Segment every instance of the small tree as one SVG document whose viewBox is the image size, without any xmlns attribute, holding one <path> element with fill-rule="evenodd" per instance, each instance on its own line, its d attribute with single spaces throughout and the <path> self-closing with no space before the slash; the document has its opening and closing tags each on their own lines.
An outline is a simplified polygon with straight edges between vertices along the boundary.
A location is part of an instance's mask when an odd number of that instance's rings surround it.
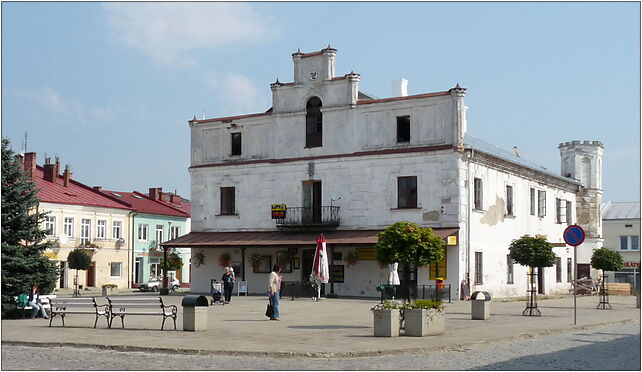
<svg viewBox="0 0 642 372">
<path fill-rule="evenodd" d="M 529 293 L 527 306 L 522 315 L 530 316 L 534 315 L 538 316 L 542 314 L 537 308 L 537 291 L 534 279 L 535 275 L 534 270 L 535 267 L 552 267 L 555 263 L 556 257 L 552 249 L 552 245 L 546 241 L 544 237 L 534 237 L 525 235 L 518 239 L 513 240 L 509 248 L 510 256 L 514 261 L 521 265 L 529 267 L 529 288 L 527 292 Z"/>
<path fill-rule="evenodd" d="M 76 270 L 74 285 L 75 287 L 73 296 L 76 297 L 80 295 L 78 288 L 78 270 L 86 270 L 90 268 L 91 264 L 91 257 L 82 249 L 73 249 L 69 254 L 67 259 L 68 261 L 68 268 Z"/>
<path fill-rule="evenodd" d="M 423 228 L 416 224 L 407 221 L 403 221 L 391 225 L 378 235 L 378 242 L 375 247 L 377 260 L 380 264 L 391 264 L 397 262 L 403 265 L 408 265 L 413 264 L 417 266 L 425 266 L 442 260 L 444 256 L 444 243 L 442 239 L 434 235 L 432 229 L 428 228 Z M 409 274 L 408 270 L 404 270 L 404 283 L 406 300 L 410 302 L 410 291 Z"/>
<path fill-rule="evenodd" d="M 606 279 L 605 271 L 617 271 L 623 268 L 624 262 L 622 257 L 619 252 L 606 248 L 594 249 L 591 259 L 591 266 L 599 270 L 602 270 L 602 279 L 600 289 L 600 302 L 597 307 L 599 309 L 611 309 L 611 306 L 609 302 L 608 293 L 606 290 Z"/>
<path fill-rule="evenodd" d="M 1 235 L 1 255 L 2 317 L 8 315 L 15 310 L 15 303 L 13 297 L 28 292 L 32 286 L 37 285 L 42 293 L 49 293 L 54 289 L 58 278 L 58 268 L 56 263 L 42 254 L 51 244 L 45 240 L 45 231 L 40 227 L 46 214 L 41 212 L 36 212 L 39 201 L 37 197 L 38 191 L 34 184 L 23 170 L 22 162 L 11 149 L 9 140 L 3 137 L 1 145 Z"/>
</svg>

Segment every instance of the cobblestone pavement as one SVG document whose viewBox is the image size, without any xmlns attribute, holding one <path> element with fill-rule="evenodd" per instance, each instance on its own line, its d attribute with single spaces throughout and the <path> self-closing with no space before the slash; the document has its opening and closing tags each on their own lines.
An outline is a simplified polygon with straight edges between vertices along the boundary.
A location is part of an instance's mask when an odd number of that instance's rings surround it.
<svg viewBox="0 0 642 372">
<path fill-rule="evenodd" d="M 327 358 L 285 358 L 237 357 L 126 352 L 88 348 L 15 346 L 2 344 L 2 370 L 194 370 L 640 370 L 640 322 L 623 325 L 611 326 L 564 334 L 468 348 L 459 351 L 439 352 L 421 355 L 400 355 L 333 359 Z M 34 355 L 38 362 L 34 363 Z"/>
</svg>

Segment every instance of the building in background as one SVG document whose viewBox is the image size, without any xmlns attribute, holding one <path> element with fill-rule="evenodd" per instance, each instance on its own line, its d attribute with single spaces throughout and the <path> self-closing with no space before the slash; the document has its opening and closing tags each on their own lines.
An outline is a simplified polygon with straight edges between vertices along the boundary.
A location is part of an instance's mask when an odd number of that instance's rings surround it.
<svg viewBox="0 0 642 372">
<path fill-rule="evenodd" d="M 150 188 L 148 195 L 137 191 L 129 192 L 104 190 L 96 185 L 94 189 L 109 197 L 115 198 L 133 207 L 134 211 L 131 216 L 129 238 L 133 243 L 133 256 L 131 262 L 131 287 L 137 287 L 151 278 L 161 276 L 162 272 L 160 266 L 163 255 L 163 251 L 159 244 L 165 241 L 176 238 L 189 232 L 190 226 L 190 203 L 176 194 L 163 192 L 161 187 Z M 188 286 L 190 281 L 190 248 L 178 248 L 171 251 L 179 254 L 183 260 L 183 266 L 181 270 L 168 272 L 168 276 L 177 278 L 183 286 Z"/>
<path fill-rule="evenodd" d="M 604 247 L 618 251 L 622 255 L 624 262 L 624 267 L 621 271 L 607 273 L 609 282 L 626 283 L 630 283 L 635 288 L 639 289 L 640 285 L 640 202 L 614 202 L 610 201 L 602 204 L 602 225 L 604 241 Z"/>
<path fill-rule="evenodd" d="M 91 267 L 85 271 L 79 271 L 78 284 L 80 288 L 95 288 L 105 284 L 117 284 L 119 288 L 128 288 L 130 280 L 130 266 L 132 251 L 132 241 L 128 235 L 133 208 L 127 204 L 106 196 L 88 186 L 74 180 L 68 166 L 60 175 L 60 163 L 57 158 L 54 164 L 49 157 L 43 167 L 36 165 L 36 153 L 25 153 L 23 159 L 24 168 L 36 185 L 40 202 L 38 208 L 39 212 L 49 212 L 43 223 L 43 229 L 47 231 L 46 239 L 53 241 L 53 247 L 44 252 L 49 258 L 58 262 L 61 274 L 56 288 L 73 288 L 75 271 L 68 268 L 67 257 L 71 250 L 82 247 L 92 258 Z"/>
<path fill-rule="evenodd" d="M 349 296 L 377 296 L 376 285 L 387 282 L 388 268 L 377 265 L 374 248 L 378 233 L 392 223 L 408 220 L 430 228 L 447 243 L 444 261 L 427 267 L 399 267 L 409 273 L 410 285 L 418 291 L 442 277 L 457 298 L 461 282 L 468 283 L 472 290 L 490 291 L 495 297 L 524 296 L 527 268 L 514 264 L 508 256 L 511 241 L 524 235 L 543 236 L 553 244 L 557 260 L 555 267 L 537 269 L 540 294 L 569 293 L 573 264 L 572 250 L 563 243 L 562 232 L 572 222 L 586 227 L 587 239 L 577 263 L 589 265 L 591 248 L 602 246 L 600 216 L 602 143 L 573 141 L 560 144 L 562 175 L 522 159 L 517 151 L 509 153 L 467 134 L 465 89 L 458 85 L 450 90 L 407 96 L 407 81 L 402 79 L 395 97 L 378 99 L 359 90 L 360 75 L 353 72 L 342 76 L 335 76 L 336 50 L 330 47 L 313 53 L 293 53 L 294 82 L 271 84 L 273 106 L 264 113 L 190 121 L 193 232 L 167 243 L 166 247 L 192 247 L 192 291 L 208 292 L 210 279 L 221 277 L 221 257 L 228 254 L 252 293 L 265 293 L 265 277 L 274 263 L 282 263 L 284 280 L 305 283 L 310 275 L 317 235 L 324 232 L 329 250 L 331 280 L 324 292 Z"/>
</svg>

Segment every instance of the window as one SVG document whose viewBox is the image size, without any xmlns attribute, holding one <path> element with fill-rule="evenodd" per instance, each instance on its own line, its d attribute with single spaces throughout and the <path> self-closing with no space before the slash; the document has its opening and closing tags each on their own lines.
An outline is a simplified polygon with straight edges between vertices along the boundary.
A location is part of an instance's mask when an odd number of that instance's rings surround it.
<svg viewBox="0 0 642 372">
<path fill-rule="evenodd" d="M 530 188 L 530 214 L 534 216 L 536 213 L 536 207 L 535 190 L 534 188 Z"/>
<path fill-rule="evenodd" d="M 96 238 L 99 239 L 106 239 L 106 231 L 107 221 L 105 220 L 97 220 L 97 225 Z"/>
<path fill-rule="evenodd" d="M 475 252 L 475 274 L 474 283 L 477 284 L 483 284 L 483 261 L 482 252 Z"/>
<path fill-rule="evenodd" d="M 397 143 L 410 142 L 410 116 L 402 116 L 397 118 Z"/>
<path fill-rule="evenodd" d="M 138 227 L 138 240 L 141 241 L 147 241 L 148 239 L 148 232 L 149 226 L 146 224 L 139 224 Z"/>
<path fill-rule="evenodd" d="M 65 217 L 63 223 L 63 230 L 64 234 L 68 237 L 73 237 L 74 235 L 74 218 L 72 217 Z"/>
<path fill-rule="evenodd" d="M 110 265 L 110 277 L 114 278 L 118 278 L 121 277 L 122 273 L 122 263 L 120 262 L 111 262 Z"/>
<path fill-rule="evenodd" d="M 555 266 L 556 264 L 556 282 L 561 283 L 562 281 L 562 260 L 560 257 L 556 257 Z"/>
<path fill-rule="evenodd" d="M 408 177 L 398 177 L 398 208 L 417 208 L 417 180 L 416 176 L 412 176 Z"/>
<path fill-rule="evenodd" d="M 242 151 L 241 142 L 242 144 L 241 137 L 241 133 L 232 133 L 231 136 L 231 155 L 241 155 L 241 149 Z"/>
<path fill-rule="evenodd" d="M 236 214 L 235 209 L 235 187 L 221 187 L 220 189 L 221 199 L 220 203 L 221 207 L 220 212 L 221 215 L 232 215 Z"/>
<path fill-rule="evenodd" d="M 620 236 L 620 250 L 639 250 L 639 236 Z"/>
<path fill-rule="evenodd" d="M 507 254 L 507 284 L 514 284 L 514 260 L 510 257 L 510 253 L 508 256 Z"/>
<path fill-rule="evenodd" d="M 256 273 L 270 273 L 272 269 L 272 257 L 268 255 L 261 255 L 261 260 L 259 264 L 255 265 L 253 265 L 253 272 Z"/>
<path fill-rule="evenodd" d="M 45 216 L 44 225 L 44 229 L 46 233 L 47 236 L 55 236 L 56 234 L 56 218 L 55 216 L 51 216 L 47 215 L 49 216 Z"/>
<path fill-rule="evenodd" d="M 276 259 L 277 263 L 281 266 L 282 269 L 281 272 L 286 273 L 292 273 L 292 263 L 293 259 L 287 260 L 283 257 L 286 256 L 287 258 L 288 252 L 286 251 L 277 251 L 276 254 Z"/>
<path fill-rule="evenodd" d="M 122 221 L 113 221 L 112 224 L 112 238 L 114 239 L 118 239 L 122 238 Z"/>
<path fill-rule="evenodd" d="M 180 236 L 180 226 L 171 226 L 170 229 L 170 235 L 169 239 L 171 240 L 176 238 Z"/>
<path fill-rule="evenodd" d="M 556 198 L 556 223 L 561 224 L 566 222 L 567 213 L 566 208 L 566 202 L 560 198 Z"/>
<path fill-rule="evenodd" d="M 91 220 L 89 219 L 81 219 L 81 230 L 80 234 L 81 244 L 85 244 L 89 242 L 90 241 L 91 227 Z"/>
<path fill-rule="evenodd" d="M 573 278 L 573 273 L 572 258 L 567 258 L 567 282 L 572 282 Z"/>
<path fill-rule="evenodd" d="M 566 223 L 569 225 L 573 224 L 572 223 L 572 205 L 571 201 L 565 201 L 566 207 Z"/>
<path fill-rule="evenodd" d="M 546 216 L 546 191 L 542 190 L 538 190 L 538 217 L 542 217 Z"/>
<path fill-rule="evenodd" d="M 307 102 L 306 109 L 306 148 L 321 147 L 322 145 L 322 115 L 321 111 L 322 103 L 318 97 L 313 97 Z"/>
<path fill-rule="evenodd" d="M 164 226 L 162 225 L 156 225 L 156 231 L 155 229 L 156 234 L 155 237 L 156 237 L 155 241 L 156 243 L 156 247 L 158 247 L 160 243 L 164 242 Z"/>
<path fill-rule="evenodd" d="M 506 186 L 506 213 L 509 217 L 514 215 L 513 200 L 513 187 L 511 186 Z"/>
<path fill-rule="evenodd" d="M 479 210 L 483 210 L 483 197 L 482 180 L 479 178 L 475 178 L 474 181 L 474 209 Z"/>
</svg>

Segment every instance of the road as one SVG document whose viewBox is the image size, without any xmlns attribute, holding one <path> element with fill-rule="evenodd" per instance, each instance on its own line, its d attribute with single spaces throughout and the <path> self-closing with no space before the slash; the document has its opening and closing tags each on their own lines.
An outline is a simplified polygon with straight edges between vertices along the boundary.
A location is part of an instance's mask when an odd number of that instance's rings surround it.
<svg viewBox="0 0 642 372">
<path fill-rule="evenodd" d="M 49 348 L 2 344 L 2 370 L 640 370 L 640 322 L 632 324 L 613 326 L 559 335 L 520 340 L 498 344 L 491 344 L 458 351 L 440 352 L 422 355 L 399 355 L 341 359 L 323 358 L 279 358 L 237 357 L 213 355 L 155 354 L 136 352 L 126 352 L 88 348 L 55 347 Z M 212 340 L 212 342 L 224 342 L 224 340 Z M 275 340 L 275 342 L 287 342 L 287 340 Z"/>
</svg>

